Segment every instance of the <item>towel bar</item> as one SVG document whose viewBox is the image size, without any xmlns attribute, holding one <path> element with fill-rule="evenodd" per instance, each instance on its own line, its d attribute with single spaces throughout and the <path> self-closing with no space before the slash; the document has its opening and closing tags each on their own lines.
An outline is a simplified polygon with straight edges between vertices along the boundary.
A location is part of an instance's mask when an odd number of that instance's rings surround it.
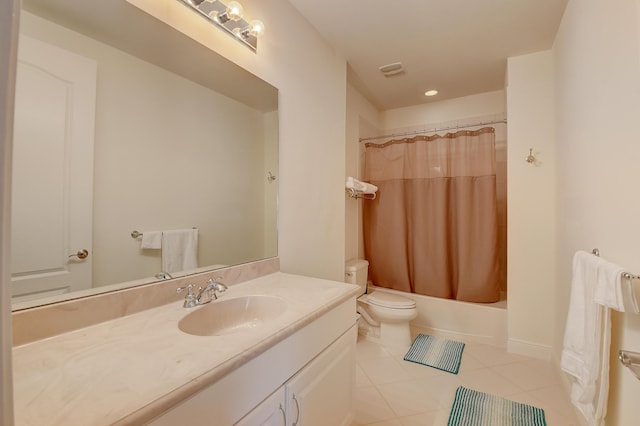
<svg viewBox="0 0 640 426">
<path fill-rule="evenodd" d="M 625 367 L 629 368 L 637 379 L 640 380 L 640 353 L 622 350 L 619 350 L 619 360 Z"/>
<path fill-rule="evenodd" d="M 130 233 L 131 237 L 131 238 L 135 239 L 140 237 L 143 236 L 143 233 L 136 230 L 134 230 Z M 198 228 L 194 226 L 192 229 L 196 229 Z"/>
<path fill-rule="evenodd" d="M 635 293 L 632 280 L 640 279 L 640 276 L 626 272 L 622 272 L 621 276 L 627 280 L 627 285 L 626 289 L 628 293 L 627 299 L 629 299 L 635 314 L 640 314 L 640 309 Z M 599 257 L 600 255 L 599 249 L 595 248 L 592 250 L 592 254 Z"/>
<path fill-rule="evenodd" d="M 361 199 L 372 200 L 376 199 L 377 194 L 376 193 L 370 194 L 366 194 L 361 191 L 356 190 L 352 188 L 348 188 L 344 190 L 349 194 L 351 198 Z"/>
</svg>

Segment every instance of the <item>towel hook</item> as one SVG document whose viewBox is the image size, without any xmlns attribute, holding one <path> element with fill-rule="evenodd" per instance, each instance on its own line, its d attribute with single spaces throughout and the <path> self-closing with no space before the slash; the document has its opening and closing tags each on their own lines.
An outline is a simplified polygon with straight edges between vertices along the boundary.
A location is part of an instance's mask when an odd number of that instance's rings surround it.
<svg viewBox="0 0 640 426">
<path fill-rule="evenodd" d="M 600 255 L 599 249 L 595 248 L 592 250 L 592 254 L 599 257 Z"/>
<path fill-rule="evenodd" d="M 531 147 L 529 150 L 529 153 L 525 159 L 526 162 L 530 164 L 531 164 L 535 163 L 536 159 L 532 152 L 533 149 Z"/>
</svg>

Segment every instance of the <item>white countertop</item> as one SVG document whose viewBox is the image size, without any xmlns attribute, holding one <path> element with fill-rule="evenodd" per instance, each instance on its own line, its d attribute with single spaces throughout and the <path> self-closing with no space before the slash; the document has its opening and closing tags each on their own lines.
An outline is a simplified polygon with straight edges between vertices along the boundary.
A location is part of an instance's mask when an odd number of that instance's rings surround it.
<svg viewBox="0 0 640 426">
<path fill-rule="evenodd" d="M 180 301 L 89 327 L 17 347 L 13 349 L 14 395 L 16 425 L 63 425 L 67 426 L 82 425 L 140 424 L 216 381 L 230 371 L 245 363 L 303 327 L 342 302 L 357 294 L 359 288 L 354 285 L 282 273 L 276 273 L 231 286 L 218 300 L 250 295 L 277 295 L 286 301 L 288 309 L 274 321 L 256 330 L 221 336 L 194 336 L 178 330 L 179 320 L 200 307 L 185 309 Z"/>
</svg>

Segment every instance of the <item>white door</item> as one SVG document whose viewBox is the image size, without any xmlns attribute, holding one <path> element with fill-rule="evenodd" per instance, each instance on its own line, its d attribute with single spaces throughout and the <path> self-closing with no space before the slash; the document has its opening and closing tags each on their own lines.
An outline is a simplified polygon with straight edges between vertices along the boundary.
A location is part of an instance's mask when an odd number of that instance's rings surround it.
<svg viewBox="0 0 640 426">
<path fill-rule="evenodd" d="M 31 38 L 21 36 L 19 42 L 14 127 L 12 202 L 12 283 L 14 300 L 19 301 L 69 292 L 91 287 L 93 158 L 97 65 L 95 61 Z M 82 250 L 86 250 L 89 254 L 84 258 Z"/>
</svg>

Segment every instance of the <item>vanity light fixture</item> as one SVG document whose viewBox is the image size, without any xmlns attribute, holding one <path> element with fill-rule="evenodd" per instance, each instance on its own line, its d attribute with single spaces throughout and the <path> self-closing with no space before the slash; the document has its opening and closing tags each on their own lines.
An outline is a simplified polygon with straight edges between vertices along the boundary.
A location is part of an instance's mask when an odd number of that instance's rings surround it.
<svg viewBox="0 0 640 426">
<path fill-rule="evenodd" d="M 210 22 L 228 33 L 255 52 L 257 51 L 257 40 L 264 34 L 264 24 L 259 20 L 253 20 L 249 22 L 243 18 L 243 7 L 238 1 L 231 1 L 226 4 L 218 0 L 178 0 L 200 14 Z"/>
</svg>

